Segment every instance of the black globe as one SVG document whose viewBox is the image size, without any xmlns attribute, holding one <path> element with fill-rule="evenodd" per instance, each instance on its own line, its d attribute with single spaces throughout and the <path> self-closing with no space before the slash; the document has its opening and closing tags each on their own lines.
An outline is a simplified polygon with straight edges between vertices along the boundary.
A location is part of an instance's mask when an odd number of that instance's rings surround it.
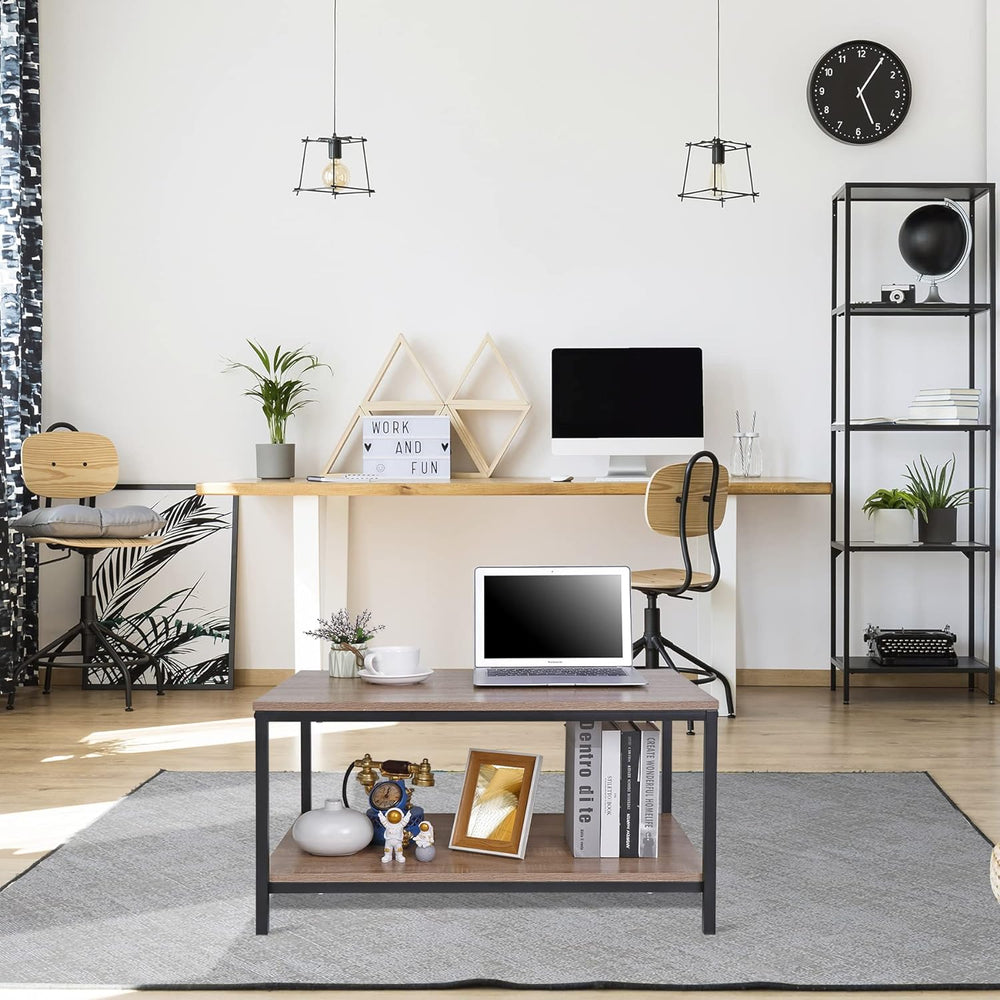
<svg viewBox="0 0 1000 1000">
<path fill-rule="evenodd" d="M 967 233 L 962 219 L 958 213 L 946 204 L 936 203 L 923 206 L 910 213 L 904 221 L 899 231 L 898 244 L 901 255 L 908 265 L 921 275 L 938 276 L 947 274 L 960 264 L 966 251 Z"/>
</svg>

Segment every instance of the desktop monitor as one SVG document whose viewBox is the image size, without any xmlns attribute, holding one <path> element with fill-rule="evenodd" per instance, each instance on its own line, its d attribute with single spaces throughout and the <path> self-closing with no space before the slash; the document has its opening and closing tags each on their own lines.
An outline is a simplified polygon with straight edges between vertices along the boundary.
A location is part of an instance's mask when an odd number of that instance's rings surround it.
<svg viewBox="0 0 1000 1000">
<path fill-rule="evenodd" d="M 655 455 L 689 455 L 704 449 L 702 349 L 695 347 L 639 347 L 635 348 L 557 348 L 552 350 L 552 451 L 558 455 L 608 455 L 609 463 L 608 478 L 648 478 L 645 457 Z"/>
</svg>

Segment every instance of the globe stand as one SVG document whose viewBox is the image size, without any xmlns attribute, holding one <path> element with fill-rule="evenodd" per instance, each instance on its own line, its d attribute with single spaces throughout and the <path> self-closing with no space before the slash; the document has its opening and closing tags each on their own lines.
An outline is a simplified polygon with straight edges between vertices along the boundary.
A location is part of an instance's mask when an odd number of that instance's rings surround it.
<svg viewBox="0 0 1000 1000">
<path fill-rule="evenodd" d="M 936 280 L 931 280 L 928 294 L 921 304 L 945 304 L 945 300 L 942 299 L 939 293 L 938 285 Z"/>
</svg>

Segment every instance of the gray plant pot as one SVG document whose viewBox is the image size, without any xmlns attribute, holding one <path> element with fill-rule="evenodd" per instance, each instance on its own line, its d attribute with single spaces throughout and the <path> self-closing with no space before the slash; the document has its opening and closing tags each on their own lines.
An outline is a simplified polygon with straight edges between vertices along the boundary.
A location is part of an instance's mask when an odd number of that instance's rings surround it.
<svg viewBox="0 0 1000 1000">
<path fill-rule="evenodd" d="M 932 509 L 928 511 L 928 521 L 924 520 L 922 516 L 918 514 L 918 538 L 921 543 L 932 544 L 950 544 L 956 541 L 957 533 L 957 507 Z"/>
<path fill-rule="evenodd" d="M 294 477 L 295 457 L 295 443 L 273 444 L 256 444 L 257 477 L 263 479 L 289 479 Z"/>
</svg>

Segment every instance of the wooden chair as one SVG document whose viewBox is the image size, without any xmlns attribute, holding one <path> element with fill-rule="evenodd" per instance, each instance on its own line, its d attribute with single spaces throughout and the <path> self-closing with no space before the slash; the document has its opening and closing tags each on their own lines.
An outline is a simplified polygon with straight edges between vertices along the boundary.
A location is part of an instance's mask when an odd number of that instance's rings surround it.
<svg viewBox="0 0 1000 1000">
<path fill-rule="evenodd" d="M 0 693 L 7 693 L 7 710 L 13 710 L 17 683 L 35 667 L 46 667 L 43 694 L 50 694 L 53 666 L 88 667 L 98 656 L 107 657 L 121 672 L 124 686 L 126 711 L 132 711 L 132 670 L 139 674 L 152 664 L 155 670 L 157 694 L 162 696 L 164 680 L 162 665 L 150 654 L 115 632 L 98 619 L 94 586 L 94 558 L 96 553 L 108 549 L 156 546 L 162 539 L 155 537 L 63 537 L 63 532 L 73 530 L 65 525 L 59 533 L 25 535 L 25 541 L 67 551 L 66 558 L 74 551 L 83 556 L 84 590 L 80 605 L 80 620 L 56 639 L 39 650 L 0 678 Z M 117 484 L 119 473 L 118 455 L 112 442 L 102 435 L 77 431 L 71 424 L 56 423 L 44 432 L 25 438 L 21 451 L 22 474 L 25 485 L 50 508 L 52 499 L 77 499 L 80 506 L 94 508 L 96 496 L 109 492 Z M 80 639 L 80 650 L 66 650 L 76 637 Z M 69 514 L 78 509 L 73 505 L 65 505 Z M 60 662 L 61 657 L 76 657 L 68 662 Z"/>
<path fill-rule="evenodd" d="M 718 680 L 724 687 L 729 717 L 734 717 L 732 694 L 728 679 L 720 672 L 691 653 L 671 642 L 662 635 L 657 599 L 660 595 L 691 600 L 689 594 L 710 592 L 719 582 L 720 570 L 715 534 L 724 517 L 728 494 L 729 472 L 710 451 L 700 451 L 688 461 L 659 468 L 650 478 L 645 495 L 645 513 L 647 524 L 653 532 L 679 538 L 683 567 L 635 571 L 631 572 L 631 588 L 648 596 L 644 617 L 644 635 L 633 643 L 633 657 L 645 651 L 645 668 L 659 668 L 661 657 L 669 667 L 689 677 L 695 684 L 702 685 Z M 712 562 L 712 574 L 694 571 L 691 564 L 688 539 L 707 535 Z M 670 652 L 676 653 L 694 666 L 677 666 Z M 689 720 L 688 732 L 694 731 Z"/>
</svg>

